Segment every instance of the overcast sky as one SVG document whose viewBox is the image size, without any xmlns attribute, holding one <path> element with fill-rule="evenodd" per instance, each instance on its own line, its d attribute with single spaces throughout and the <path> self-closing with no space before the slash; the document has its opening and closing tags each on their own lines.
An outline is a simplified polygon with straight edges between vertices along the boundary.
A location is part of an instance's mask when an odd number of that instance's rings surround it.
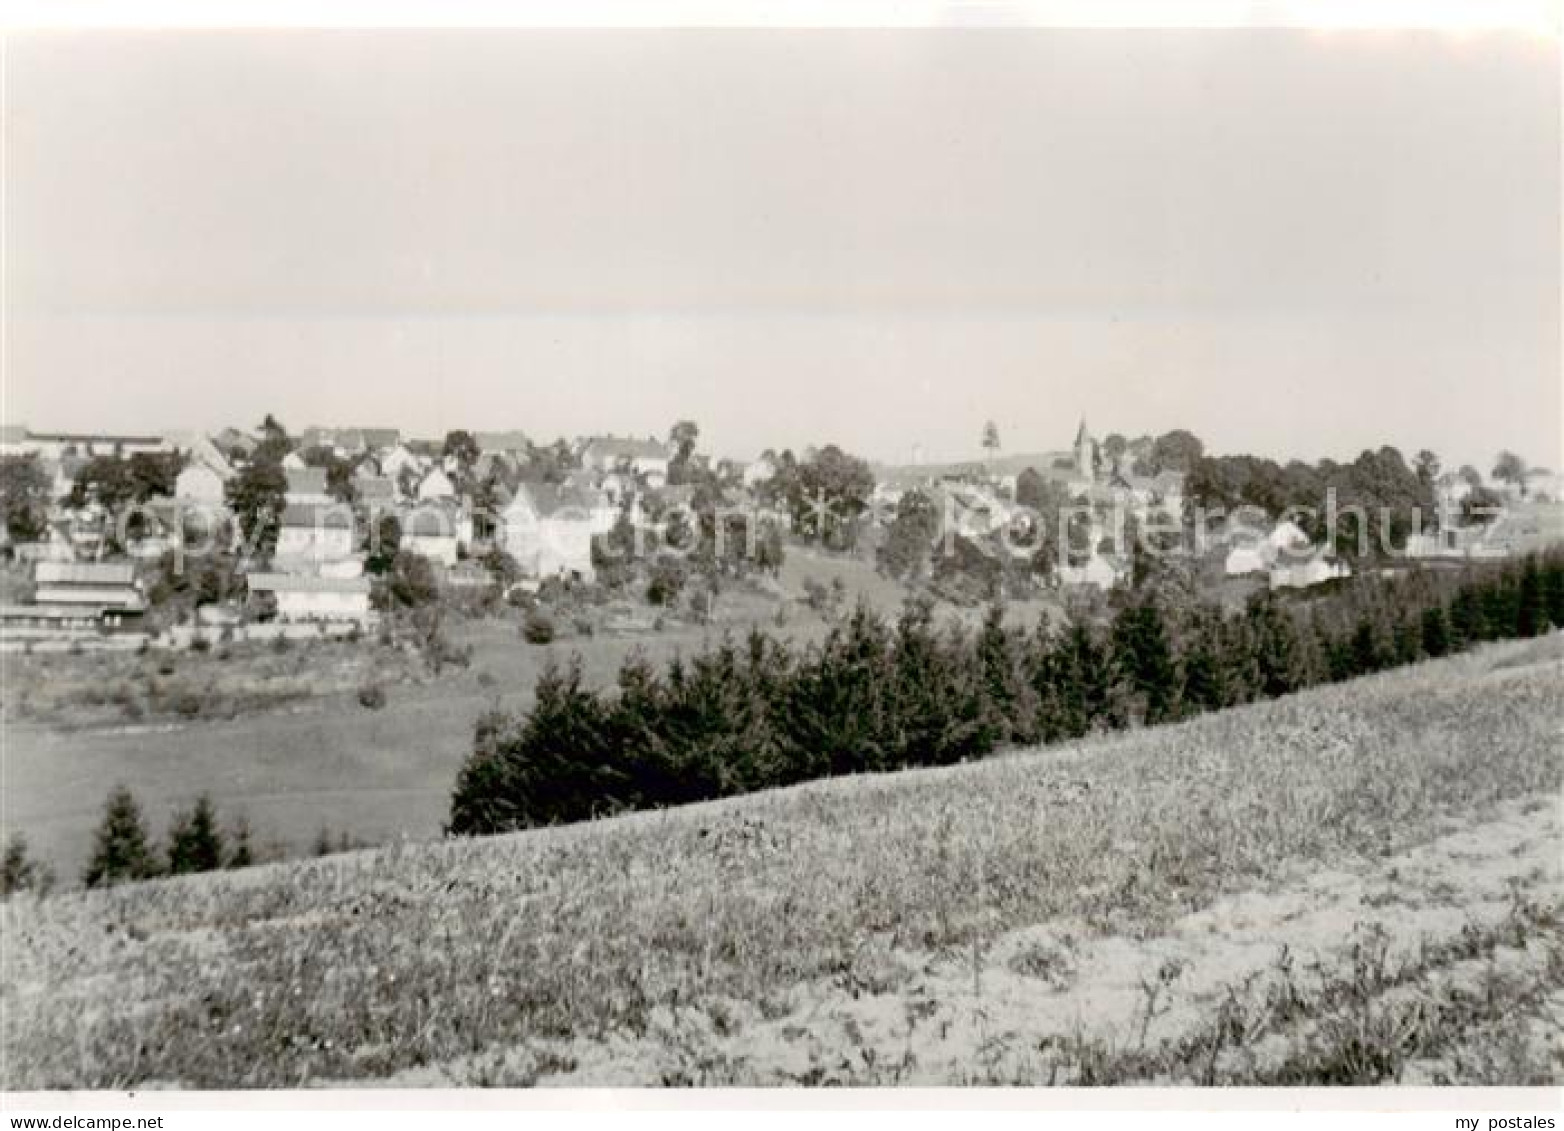
<svg viewBox="0 0 1564 1131">
<path fill-rule="evenodd" d="M 661 433 L 679 416 L 698 420 L 711 449 L 736 455 L 830 440 L 882 460 L 975 455 L 984 419 L 998 420 L 1006 450 L 1065 447 L 1083 414 L 1099 433 L 1191 428 L 1215 450 L 1342 458 L 1384 441 L 1473 461 L 1507 445 L 1546 465 L 1560 463 L 1559 44 L 1513 34 L 945 30 L 935 31 L 94 33 L 10 35 L 5 57 L 6 419 L 42 428 L 134 431 L 253 423 L 391 425 L 432 437 L 451 427 L 521 428 L 538 437 L 594 432 Z"/>
</svg>

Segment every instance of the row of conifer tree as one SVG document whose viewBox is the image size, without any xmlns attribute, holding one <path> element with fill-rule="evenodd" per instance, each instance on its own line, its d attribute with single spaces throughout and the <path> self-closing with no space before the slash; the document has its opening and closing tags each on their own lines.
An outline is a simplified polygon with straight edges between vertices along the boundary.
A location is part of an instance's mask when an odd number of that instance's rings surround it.
<svg viewBox="0 0 1564 1131">
<path fill-rule="evenodd" d="M 579 662 L 549 666 L 537 681 L 534 706 L 522 716 L 490 711 L 478 723 L 474 747 L 453 791 L 450 831 L 483 834 L 721 797 L 833 775 L 955 763 L 1011 746 L 1058 742 L 1135 725 L 1167 722 L 1463 650 L 1483 641 L 1537 635 L 1564 624 L 1564 550 L 1499 563 L 1368 575 L 1290 596 L 1262 591 L 1237 610 L 1144 586 L 1110 609 L 1023 631 L 1008 627 L 997 604 L 976 631 L 937 625 L 927 600 L 911 599 L 893 625 L 860 605 L 818 643 L 799 648 L 755 630 L 742 644 L 729 641 L 657 668 L 637 653 L 624 662 L 614 687 L 597 691 L 585 685 Z"/>
</svg>

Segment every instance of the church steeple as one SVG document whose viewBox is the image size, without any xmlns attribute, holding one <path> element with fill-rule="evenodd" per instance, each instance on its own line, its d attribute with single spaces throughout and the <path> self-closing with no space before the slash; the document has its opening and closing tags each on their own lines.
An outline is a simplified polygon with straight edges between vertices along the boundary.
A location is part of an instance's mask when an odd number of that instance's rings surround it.
<svg viewBox="0 0 1564 1131">
<path fill-rule="evenodd" d="M 1077 475 L 1082 479 L 1094 480 L 1096 476 L 1097 456 L 1097 445 L 1088 428 L 1084 416 L 1080 422 L 1074 445 Z"/>
</svg>

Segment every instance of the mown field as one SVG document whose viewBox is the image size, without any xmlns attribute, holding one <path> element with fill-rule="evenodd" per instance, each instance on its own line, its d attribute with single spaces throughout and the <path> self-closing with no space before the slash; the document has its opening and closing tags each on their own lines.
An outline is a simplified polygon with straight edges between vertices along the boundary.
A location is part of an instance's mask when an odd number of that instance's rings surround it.
<svg viewBox="0 0 1564 1131">
<path fill-rule="evenodd" d="M 1160 728 L 945 769 L 829 781 L 717 803 L 485 840 L 435 842 L 45 899 L 14 897 L 3 909 L 0 1045 L 6 1088 L 600 1084 L 1555 1083 L 1564 1078 L 1564 877 L 1560 877 L 1564 638 L 1557 633 Z"/>
</svg>

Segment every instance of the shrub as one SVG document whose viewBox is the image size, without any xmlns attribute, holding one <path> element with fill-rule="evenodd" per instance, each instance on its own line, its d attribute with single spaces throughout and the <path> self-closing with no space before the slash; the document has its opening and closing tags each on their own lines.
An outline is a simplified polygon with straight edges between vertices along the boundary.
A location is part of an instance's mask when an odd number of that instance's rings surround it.
<svg viewBox="0 0 1564 1131">
<path fill-rule="evenodd" d="M 187 719 L 199 718 L 204 706 L 202 696 L 193 689 L 185 688 L 175 692 L 170 700 L 173 710 L 180 716 Z"/>
<path fill-rule="evenodd" d="M 522 627 L 522 634 L 528 642 L 537 645 L 547 645 L 555 639 L 556 627 L 551 617 L 539 610 L 532 610 L 526 615 Z"/>
<path fill-rule="evenodd" d="M 646 594 L 647 600 L 654 605 L 669 606 L 675 603 L 689 579 L 689 565 L 683 558 L 668 554 L 659 556 L 652 564 L 650 579 Z"/>
<path fill-rule="evenodd" d="M 211 641 L 204 635 L 199 634 L 199 630 L 197 630 L 198 634 L 193 636 L 190 644 L 191 650 L 197 653 L 205 653 L 211 650 Z"/>
<path fill-rule="evenodd" d="M 368 683 L 363 685 L 358 689 L 357 698 L 360 705 L 368 709 L 375 710 L 383 708 L 387 701 L 387 695 L 382 685 L 378 683 Z"/>
</svg>

